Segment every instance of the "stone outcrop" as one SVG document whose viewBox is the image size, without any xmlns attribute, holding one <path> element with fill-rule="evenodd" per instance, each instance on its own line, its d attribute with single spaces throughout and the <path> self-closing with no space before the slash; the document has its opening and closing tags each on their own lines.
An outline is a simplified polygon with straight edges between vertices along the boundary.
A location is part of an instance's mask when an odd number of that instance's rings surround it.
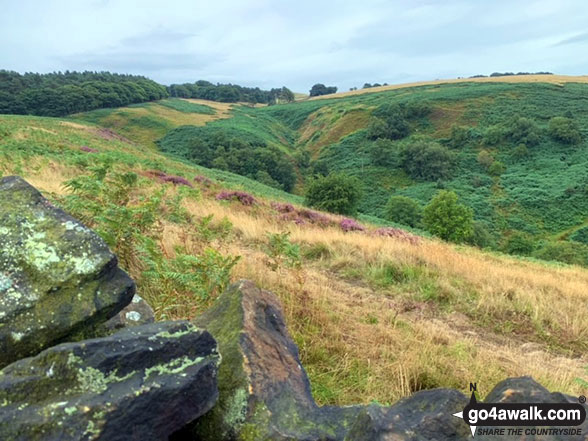
<svg viewBox="0 0 588 441">
<path fill-rule="evenodd" d="M 507 379 L 497 384 L 485 399 L 485 402 L 500 403 L 578 403 L 578 397 L 566 395 L 558 392 L 550 392 L 530 377 L 520 377 Z M 582 430 L 582 435 L 575 436 L 565 435 L 529 435 L 522 439 L 526 441 L 586 441 L 588 438 L 588 420 L 578 427 Z M 513 436 L 476 435 L 475 439 L 482 441 L 503 441 L 512 440 Z"/>
<path fill-rule="evenodd" d="M 165 440 L 175 431 L 209 410 L 217 399 L 216 371 L 220 359 L 215 342 L 210 333 L 198 329 L 188 322 L 162 322 L 125 329 L 110 337 L 87 340 L 77 343 L 65 343 L 48 349 L 33 357 L 19 360 L 0 371 L 0 439 L 15 441 L 102 440 L 106 441 Z"/>
<path fill-rule="evenodd" d="M 442 389 L 420 391 L 408 398 L 403 399 L 389 407 L 373 405 L 368 406 L 362 411 L 346 436 L 344 441 L 448 441 L 467 440 L 471 435 L 470 429 L 463 421 L 452 416 L 453 413 L 462 411 L 469 401 L 466 396 L 456 390 Z"/>
<path fill-rule="evenodd" d="M 150 306 L 143 298 L 136 294 L 133 297 L 131 302 L 116 315 L 98 327 L 97 332 L 98 336 L 104 336 L 109 335 L 123 328 L 141 325 L 155 322 L 155 318 L 153 309 Z"/>
<path fill-rule="evenodd" d="M 131 301 L 135 288 L 134 282 L 117 265 L 117 260 L 105 244 L 95 233 L 61 210 L 53 206 L 34 188 L 20 177 L 7 177 L 0 180 L 0 300 L 0 368 L 23 357 L 33 355 L 74 335 L 84 335 L 84 330 L 92 328 L 115 315 Z"/>
<path fill-rule="evenodd" d="M 219 374 L 219 400 L 216 406 L 192 427 L 183 432 L 176 440 L 196 439 L 205 441 L 220 440 L 342 440 L 359 411 L 360 407 L 318 407 L 312 397 L 308 377 L 299 360 L 297 347 L 288 334 L 278 300 L 274 294 L 258 289 L 250 281 L 240 281 L 227 289 L 219 298 L 213 307 L 197 320 L 197 325 L 208 329 L 218 342 L 222 358 Z"/>
<path fill-rule="evenodd" d="M 219 371 L 219 401 L 212 410 L 185 429 L 177 433 L 173 441 L 257 440 L 324 441 L 463 441 L 471 439 L 470 427 L 452 414 L 463 411 L 470 399 L 459 391 L 450 389 L 437 389 L 418 392 L 390 406 L 318 407 L 312 398 L 308 378 L 299 360 L 297 347 L 288 334 L 278 299 L 272 293 L 259 289 L 249 281 L 241 281 L 229 287 L 221 296 L 212 308 L 196 320 L 197 324 L 209 330 L 218 341 L 222 359 Z M 486 402 L 508 401 L 521 402 L 554 402 L 575 399 L 556 393 L 552 394 L 531 379 L 526 377 L 501 382 L 487 397 Z"/>
</svg>

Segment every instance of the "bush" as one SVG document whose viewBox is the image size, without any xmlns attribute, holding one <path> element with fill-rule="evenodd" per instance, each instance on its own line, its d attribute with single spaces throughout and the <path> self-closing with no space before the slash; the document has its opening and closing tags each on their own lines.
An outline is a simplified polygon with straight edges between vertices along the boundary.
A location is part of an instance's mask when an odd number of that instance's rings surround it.
<svg viewBox="0 0 588 441">
<path fill-rule="evenodd" d="M 386 218 L 394 222 L 414 227 L 421 223 L 422 209 L 416 201 L 408 197 L 402 196 L 391 196 L 386 206 Z"/>
<path fill-rule="evenodd" d="M 576 242 L 585 243 L 583 244 L 588 244 L 588 227 L 584 227 L 579 229 L 572 234 L 570 235 L 570 239 Z"/>
<path fill-rule="evenodd" d="M 375 165 L 387 167 L 392 167 L 396 165 L 398 161 L 398 149 L 393 141 L 386 139 L 377 139 L 370 147 L 369 153 L 373 164 Z"/>
<path fill-rule="evenodd" d="M 356 178 L 334 173 L 324 177 L 318 177 L 311 181 L 306 192 L 306 204 L 312 207 L 331 212 L 341 214 L 355 214 L 357 206 L 362 193 L 360 181 Z"/>
<path fill-rule="evenodd" d="M 506 135 L 509 139 L 511 141 L 515 143 L 523 143 L 529 146 L 537 145 L 540 141 L 541 135 L 541 131 L 533 120 L 523 117 L 514 117 L 506 131 Z"/>
<path fill-rule="evenodd" d="M 401 150 L 401 161 L 403 169 L 413 178 L 434 181 L 441 179 L 445 179 L 450 178 L 454 160 L 453 154 L 448 149 L 433 141 L 429 141 L 424 139 L 421 139 L 408 144 Z"/>
<path fill-rule="evenodd" d="M 564 117 L 554 117 L 549 120 L 548 132 L 551 137 L 560 142 L 567 144 L 576 144 L 581 142 L 582 137 L 578 127 L 574 120 Z"/>
<path fill-rule="evenodd" d="M 423 212 L 423 223 L 426 229 L 433 234 L 445 240 L 456 242 L 462 242 L 470 238 L 473 233 L 473 210 L 466 206 L 458 203 L 458 197 L 456 193 L 451 191 L 442 190 L 437 194 L 425 208 Z"/>
<path fill-rule="evenodd" d="M 465 146 L 472 141 L 475 137 L 479 136 L 472 128 L 463 126 L 459 126 L 454 124 L 451 128 L 451 134 L 448 145 L 456 149 Z"/>
<path fill-rule="evenodd" d="M 477 156 L 477 160 L 479 164 L 486 168 L 490 167 L 490 165 L 494 162 L 494 158 L 493 157 L 487 150 L 481 150 L 478 154 Z"/>
<path fill-rule="evenodd" d="M 498 161 L 494 161 L 488 168 L 488 173 L 493 176 L 499 176 L 505 173 L 506 169 L 506 167 L 502 162 Z"/>
<path fill-rule="evenodd" d="M 552 260 L 579 265 L 588 266 L 588 246 L 584 244 L 569 242 L 551 242 L 533 254 L 536 257 L 545 260 Z"/>
<path fill-rule="evenodd" d="M 527 146 L 524 144 L 519 144 L 513 151 L 512 156 L 513 154 L 513 157 L 521 159 L 526 157 L 530 154 L 529 153 Z"/>
<path fill-rule="evenodd" d="M 529 234 L 517 231 L 510 235 L 503 247 L 504 251 L 510 254 L 523 255 L 530 255 L 535 249 L 535 243 L 532 238 Z"/>
<path fill-rule="evenodd" d="M 472 235 L 467 239 L 467 242 L 472 245 L 476 246 L 480 248 L 495 248 L 495 242 L 493 237 L 487 228 L 484 223 L 478 222 L 474 222 Z"/>
</svg>

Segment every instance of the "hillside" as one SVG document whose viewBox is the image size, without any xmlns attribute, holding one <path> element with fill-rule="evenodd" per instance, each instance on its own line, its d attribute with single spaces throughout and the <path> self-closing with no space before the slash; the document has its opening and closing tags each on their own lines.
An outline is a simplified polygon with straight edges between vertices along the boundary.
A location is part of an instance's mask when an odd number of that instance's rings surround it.
<svg viewBox="0 0 588 441">
<path fill-rule="evenodd" d="M 446 386 L 460 388 L 476 380 L 483 396 L 497 382 L 508 376 L 530 375 L 550 389 L 571 393 L 585 392 L 588 332 L 585 312 L 588 305 L 588 271 L 583 268 L 516 258 L 414 236 L 393 228 L 381 229 L 367 223 L 352 228 L 339 217 L 304 209 L 300 197 L 227 172 L 212 170 L 174 159 L 139 144 L 129 127 L 129 141 L 108 129 L 78 120 L 0 115 L 0 174 L 20 174 L 54 201 L 100 233 L 118 255 L 121 264 L 138 283 L 139 293 L 153 305 L 158 318 L 192 318 L 208 308 L 227 281 L 245 277 L 281 296 L 289 328 L 301 350 L 301 358 L 310 375 L 314 395 L 320 403 L 343 404 L 376 401 L 390 403 L 417 390 Z M 519 101 L 507 98 L 515 92 L 488 85 L 490 92 L 467 88 L 413 91 L 409 93 L 368 94 L 359 101 L 315 101 L 257 109 L 235 107 L 232 118 L 212 122 L 206 127 L 227 127 L 257 136 L 289 157 L 306 148 L 316 160 L 332 156 L 331 167 L 359 174 L 364 156 L 353 165 L 343 156 L 350 140 L 360 137 L 371 108 L 392 98 L 435 96 L 437 101 L 433 113 L 415 127 L 440 138 L 454 120 L 465 124 L 477 111 L 493 122 L 504 117 L 479 108 L 492 91 L 495 102 L 508 101 L 515 112 L 540 98 L 531 91 L 517 90 Z M 582 106 L 581 92 L 573 86 L 571 91 L 549 85 L 540 90 L 578 97 L 565 102 Z M 406 194 L 426 194 L 434 184 L 407 181 Z M 378 167 L 364 163 L 365 182 L 379 182 Z M 536 106 L 536 118 L 559 110 L 557 100 L 547 108 Z M 462 108 L 449 98 L 456 93 L 470 98 Z M 539 147 L 537 154 L 564 148 L 550 143 Z M 449 181 L 467 201 L 467 193 L 454 181 Z M 462 153 L 466 158 L 477 146 L 469 145 Z M 581 163 L 581 150 L 569 156 Z M 558 169 L 558 181 L 568 178 Z M 583 171 L 576 170 L 577 183 Z M 541 212 L 531 219 L 543 219 Z"/>
<path fill-rule="evenodd" d="M 391 195 L 410 197 L 423 208 L 440 189 L 455 191 L 461 202 L 474 210 L 477 235 L 472 241 L 481 246 L 516 254 L 588 265 L 588 199 L 586 193 L 588 186 L 588 87 L 583 78 L 550 75 L 488 78 L 410 86 L 386 86 L 385 90 L 370 89 L 282 105 L 263 107 L 233 106 L 229 118 L 216 120 L 203 127 L 191 127 L 193 123 L 168 131 L 162 126 L 158 131 L 145 128 L 148 124 L 126 114 L 127 109 L 92 112 L 79 117 L 120 131 L 133 140 L 146 144 L 161 135 L 157 142 L 161 150 L 201 165 L 235 172 L 275 187 L 301 194 L 312 175 L 335 172 L 357 177 L 362 181 L 365 191 L 359 207 L 361 214 L 386 218 L 386 204 Z M 559 136 L 558 121 L 574 133 L 572 137 Z M 429 151 L 431 146 L 440 146 L 444 156 L 437 158 Z M 401 130 L 390 131 L 389 124 L 400 124 Z M 155 109 L 159 104 L 146 104 L 145 109 Z M 186 124 L 184 119 L 173 125 Z"/>
</svg>

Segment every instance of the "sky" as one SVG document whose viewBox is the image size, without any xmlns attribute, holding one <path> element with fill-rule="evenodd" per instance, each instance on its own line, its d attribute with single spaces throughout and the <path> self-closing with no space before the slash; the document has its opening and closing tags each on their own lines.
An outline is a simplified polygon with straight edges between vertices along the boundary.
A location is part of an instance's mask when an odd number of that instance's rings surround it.
<svg viewBox="0 0 588 441">
<path fill-rule="evenodd" d="M 363 0 L 359 1 L 301 0 L 50 0 L 0 0 L 0 68 L 22 72 L 45 72 L 71 70 L 103 70 L 144 75 L 164 84 L 191 82 L 201 79 L 210 81 L 268 88 L 286 86 L 297 92 L 307 92 L 314 83 L 337 86 L 341 92 L 368 83 L 396 83 L 461 77 L 507 71 L 545 71 L 573 75 L 588 74 L 588 6 L 584 0 Z"/>
</svg>

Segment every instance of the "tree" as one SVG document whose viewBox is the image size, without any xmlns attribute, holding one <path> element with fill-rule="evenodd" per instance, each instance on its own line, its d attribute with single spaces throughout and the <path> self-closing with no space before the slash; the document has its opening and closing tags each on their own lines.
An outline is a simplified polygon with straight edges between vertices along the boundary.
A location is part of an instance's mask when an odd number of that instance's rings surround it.
<svg viewBox="0 0 588 441">
<path fill-rule="evenodd" d="M 318 177 L 311 181 L 306 192 L 306 205 L 334 213 L 350 215 L 355 213 L 359 201 L 362 193 L 360 181 L 356 178 L 341 174 L 332 173 L 325 177 Z"/>
<path fill-rule="evenodd" d="M 554 117 L 549 120 L 548 131 L 549 135 L 556 140 L 566 144 L 576 144 L 582 141 L 582 137 L 578 127 L 574 120 L 566 117 Z"/>
<path fill-rule="evenodd" d="M 422 209 L 416 201 L 408 197 L 402 196 L 391 196 L 386 206 L 386 218 L 392 221 L 413 227 L 417 226 L 420 223 L 422 215 Z"/>
<path fill-rule="evenodd" d="M 407 145 L 401 150 L 401 161 L 403 169 L 413 178 L 434 181 L 449 178 L 453 167 L 454 156 L 447 148 L 442 146 L 436 142 L 425 139 L 419 139 Z"/>
<path fill-rule="evenodd" d="M 310 95 L 311 97 L 315 96 L 319 96 L 323 95 L 332 94 L 337 92 L 337 87 L 333 86 L 328 87 L 321 83 L 316 83 L 318 84 L 313 85 L 310 91 Z"/>
<path fill-rule="evenodd" d="M 458 197 L 456 193 L 452 191 L 442 190 L 435 196 L 425 208 L 423 212 L 423 224 L 428 231 L 442 239 L 459 243 L 464 241 L 471 237 L 473 233 L 474 224 L 473 217 L 473 210 L 466 206 L 458 203 Z"/>
</svg>

